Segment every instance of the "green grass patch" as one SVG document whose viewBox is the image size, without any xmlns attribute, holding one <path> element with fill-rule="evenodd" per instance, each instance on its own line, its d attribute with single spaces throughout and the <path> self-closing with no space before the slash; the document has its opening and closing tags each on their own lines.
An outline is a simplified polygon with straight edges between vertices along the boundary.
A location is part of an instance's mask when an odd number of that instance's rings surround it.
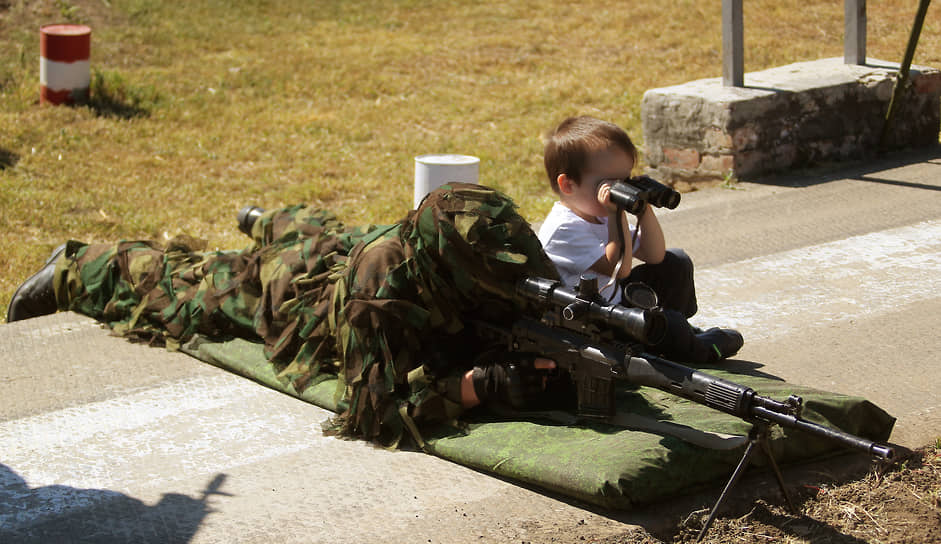
<svg viewBox="0 0 941 544">
<path fill-rule="evenodd" d="M 239 248 L 247 242 L 235 227 L 234 214 L 246 203 L 269 207 L 301 202 L 332 208 L 349 224 L 394 222 L 410 208 L 415 155 L 438 152 L 474 154 L 481 158 L 480 181 L 510 193 L 528 219 L 541 220 L 554 199 L 545 184 L 541 155 L 543 135 L 569 114 L 592 114 L 620 124 L 641 144 L 640 102 L 645 90 L 721 74 L 720 2 L 675 1 L 666 10 L 662 2 L 566 1 L 303 1 L 11 0 L 0 3 L 0 313 L 14 290 L 66 238 L 95 241 L 172 236 L 180 231 L 208 240 L 210 248 Z M 842 55 L 843 4 L 832 0 L 747 1 L 745 5 L 747 71 L 794 62 Z M 38 106 L 39 26 L 64 20 L 91 25 L 93 80 L 89 105 L 75 108 Z M 916 5 L 902 0 L 869 2 L 869 57 L 900 61 Z M 931 10 L 915 60 L 919 64 L 941 66 L 941 18 Z"/>
<path fill-rule="evenodd" d="M 103 71 L 94 68 L 91 73 L 90 96 L 88 106 L 99 116 L 129 119 L 148 116 L 153 108 L 158 106 L 161 98 L 153 85 L 138 86 L 131 83 L 118 71 Z"/>
</svg>

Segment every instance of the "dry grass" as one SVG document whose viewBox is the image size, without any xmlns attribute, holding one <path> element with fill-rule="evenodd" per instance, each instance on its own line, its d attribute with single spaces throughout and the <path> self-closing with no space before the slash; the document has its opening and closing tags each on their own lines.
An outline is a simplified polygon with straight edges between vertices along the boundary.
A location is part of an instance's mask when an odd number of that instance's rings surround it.
<svg viewBox="0 0 941 544">
<path fill-rule="evenodd" d="M 644 90 L 720 74 L 720 1 L 547 1 L 257 2 L 121 0 L 4 0 L 0 2 L 0 290 L 0 313 L 17 285 L 43 261 L 47 251 L 68 237 L 90 241 L 159 237 L 182 231 L 207 239 L 212 247 L 238 247 L 245 243 L 234 227 L 234 213 L 246 202 L 268 207 L 302 201 L 333 208 L 350 224 L 394 221 L 410 207 L 413 157 L 428 152 L 458 152 L 481 156 L 481 182 L 503 189 L 516 199 L 528 219 L 540 219 L 553 200 L 543 183 L 540 136 L 568 114 L 589 113 L 622 124 L 641 143 L 639 104 Z M 747 71 L 793 62 L 842 55 L 842 1 L 759 0 L 745 3 Z M 92 62 L 96 75 L 91 108 L 38 107 L 38 26 L 67 19 L 93 26 Z M 917 3 L 911 0 L 869 1 L 869 57 L 900 61 Z M 941 14 L 932 9 L 914 62 L 941 66 Z"/>
<path fill-rule="evenodd" d="M 924 543 L 941 541 L 941 437 L 932 444 L 905 453 L 893 464 L 874 464 L 868 474 L 858 474 L 847 481 L 832 478 L 833 473 L 825 471 L 799 479 L 808 483 L 787 482 L 798 512 L 791 512 L 784 504 L 771 482 L 766 482 L 775 495 L 774 499 L 743 500 L 735 495 L 743 493 L 740 481 L 703 540 L 703 544 L 757 544 L 771 543 L 794 544 L 853 544 Z M 658 527 L 651 532 L 636 528 L 619 535 L 601 536 L 594 540 L 600 544 L 692 544 L 696 540 L 710 509 L 706 507 L 689 513 L 681 512 L 672 526 Z M 715 497 L 711 495 L 703 505 L 710 506 Z M 651 509 L 660 512 L 655 504 Z M 660 513 L 664 518 L 673 515 Z"/>
<path fill-rule="evenodd" d="M 916 450 L 896 464 L 876 469 L 860 480 L 819 486 L 805 486 L 799 515 L 791 514 L 786 508 L 760 501 L 745 515 L 732 519 L 720 519 L 715 528 L 703 542 L 710 543 L 743 542 L 777 542 L 799 544 L 826 542 L 835 544 L 924 542 L 939 542 L 941 534 L 941 438 L 934 443 Z M 692 542 L 698 531 L 686 530 L 676 542 Z"/>
</svg>

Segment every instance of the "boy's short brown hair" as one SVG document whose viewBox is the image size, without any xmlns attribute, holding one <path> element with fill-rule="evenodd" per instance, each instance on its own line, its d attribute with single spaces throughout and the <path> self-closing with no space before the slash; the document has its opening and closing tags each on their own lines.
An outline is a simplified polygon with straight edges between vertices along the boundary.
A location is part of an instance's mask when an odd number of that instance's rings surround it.
<svg viewBox="0 0 941 544">
<path fill-rule="evenodd" d="M 544 163 L 551 187 L 556 194 L 560 193 L 557 178 L 564 173 L 577 183 L 581 182 L 581 176 L 592 153 L 614 147 L 623 150 L 636 162 L 638 151 L 624 130 L 612 123 L 588 116 L 566 118 L 548 138 L 544 150 Z"/>
</svg>

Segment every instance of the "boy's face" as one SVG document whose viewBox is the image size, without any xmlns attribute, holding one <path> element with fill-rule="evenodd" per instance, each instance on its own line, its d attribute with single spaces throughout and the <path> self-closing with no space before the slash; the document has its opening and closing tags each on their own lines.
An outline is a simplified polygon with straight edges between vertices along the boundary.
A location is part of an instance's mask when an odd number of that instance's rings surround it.
<svg viewBox="0 0 941 544">
<path fill-rule="evenodd" d="M 630 177 L 634 164 L 632 157 L 621 149 L 615 148 L 598 151 L 590 156 L 587 166 L 581 177 L 581 182 L 577 184 L 570 180 L 560 183 L 561 201 L 583 219 L 596 222 L 598 217 L 606 217 L 609 213 L 611 204 L 608 196 L 608 191 L 615 182 Z"/>
</svg>

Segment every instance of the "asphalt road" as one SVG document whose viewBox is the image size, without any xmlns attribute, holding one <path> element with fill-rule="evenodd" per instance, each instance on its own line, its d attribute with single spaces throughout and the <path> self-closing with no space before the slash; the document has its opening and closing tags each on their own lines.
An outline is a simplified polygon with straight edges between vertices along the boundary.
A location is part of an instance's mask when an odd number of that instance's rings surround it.
<svg viewBox="0 0 941 544">
<path fill-rule="evenodd" d="M 323 437 L 319 427 L 329 413 L 180 354 L 128 343 L 81 316 L 67 313 L 0 326 L 0 542 L 325 542 L 348 541 L 421 542 L 573 542 L 631 530 L 629 523 L 656 524 L 657 512 L 616 513 L 593 510 L 420 453 L 382 450 L 365 443 Z M 941 349 L 941 192 L 941 148 L 869 162 L 686 194 L 679 209 L 659 214 L 671 246 L 684 247 L 697 264 L 698 324 L 738 326 L 747 342 L 737 358 L 763 365 L 762 370 L 794 382 L 866 397 L 899 418 L 892 442 L 914 447 L 941 437 L 941 373 L 936 369 Z"/>
</svg>

